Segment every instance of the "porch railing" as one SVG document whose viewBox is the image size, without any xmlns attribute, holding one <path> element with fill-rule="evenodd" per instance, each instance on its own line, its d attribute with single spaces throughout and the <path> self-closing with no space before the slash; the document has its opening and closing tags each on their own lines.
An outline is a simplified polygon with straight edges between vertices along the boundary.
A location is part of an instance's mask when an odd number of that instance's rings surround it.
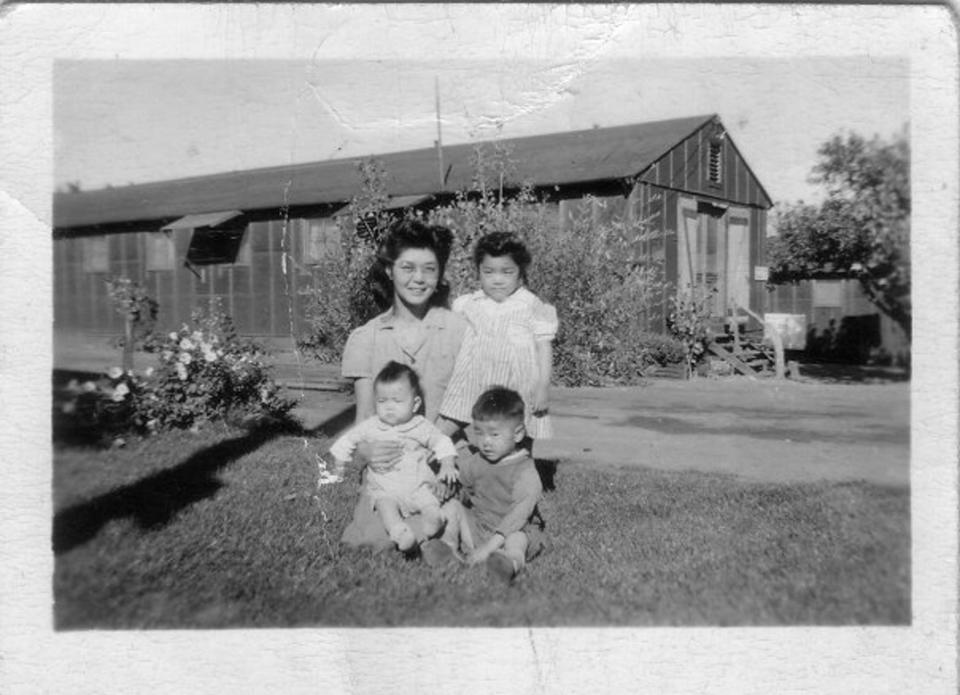
<svg viewBox="0 0 960 695">
<path fill-rule="evenodd" d="M 748 316 L 757 321 L 760 325 L 765 327 L 765 334 L 769 335 L 774 351 L 774 358 L 775 376 L 779 379 L 784 379 L 786 374 L 785 355 L 782 339 L 775 325 L 767 321 L 761 316 L 744 306 L 739 306 L 736 300 L 730 299 L 730 315 L 727 319 L 733 321 L 732 331 L 734 340 L 735 350 L 739 351 L 740 347 L 739 314 L 741 310 Z"/>
</svg>

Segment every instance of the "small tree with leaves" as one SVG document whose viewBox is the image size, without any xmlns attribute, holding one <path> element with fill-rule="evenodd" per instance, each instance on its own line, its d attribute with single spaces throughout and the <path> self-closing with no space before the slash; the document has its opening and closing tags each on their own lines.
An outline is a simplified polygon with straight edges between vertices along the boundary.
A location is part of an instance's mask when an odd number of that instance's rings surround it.
<svg viewBox="0 0 960 695">
<path fill-rule="evenodd" d="M 813 169 L 811 181 L 825 186 L 827 197 L 819 206 L 800 203 L 782 206 L 778 212 L 778 236 L 769 243 L 770 283 L 775 284 L 827 276 L 857 279 L 868 297 L 880 311 L 896 322 L 909 338 L 911 330 L 910 273 L 910 201 L 908 133 L 905 129 L 889 142 L 876 137 L 869 141 L 858 134 L 836 135 L 818 150 L 820 161 Z"/>
<path fill-rule="evenodd" d="M 340 352 L 351 330 L 375 315 L 386 298 L 378 296 L 378 285 L 370 281 L 370 274 L 381 237 L 392 218 L 385 208 L 389 199 L 387 192 L 388 175 L 380 161 L 369 157 L 358 163 L 357 172 L 360 182 L 359 192 L 350 202 L 348 214 L 337 217 L 340 234 L 340 243 L 336 253 L 323 257 L 314 268 L 311 286 L 302 291 L 307 303 L 306 319 L 312 329 L 298 340 L 298 346 L 323 362 L 334 362 L 340 358 Z"/>
<path fill-rule="evenodd" d="M 123 276 L 106 281 L 108 295 L 112 301 L 117 312 L 124 320 L 124 327 L 122 367 L 125 372 L 133 369 L 133 353 L 135 345 L 135 330 L 138 326 L 149 333 L 156 320 L 158 311 L 158 303 L 151 297 L 143 286 L 127 277 Z"/>
<path fill-rule="evenodd" d="M 534 256 L 528 273 L 531 289 L 556 306 L 561 320 L 554 351 L 554 378 L 559 384 L 576 385 L 637 382 L 651 365 L 681 363 L 685 357 L 683 344 L 673 338 L 647 333 L 645 317 L 654 306 L 661 306 L 664 290 L 662 267 L 639 259 L 636 246 L 650 234 L 649 220 L 627 219 L 626 214 L 612 214 L 600 223 L 592 212 L 604 202 L 585 199 L 565 226 L 559 223 L 557 206 L 538 197 L 532 188 L 518 181 L 508 148 L 478 146 L 474 153 L 472 186 L 426 212 L 412 211 L 405 213 L 451 229 L 455 239 L 445 271 L 453 296 L 474 290 L 478 286 L 472 253 L 477 238 L 493 231 L 511 232 L 525 241 Z M 372 285 L 362 273 L 362 263 L 372 263 L 374 255 L 364 235 L 347 232 L 342 242 L 349 261 L 331 261 L 329 272 L 317 276 L 318 285 L 310 291 L 308 318 L 314 331 L 299 343 L 321 360 L 336 361 L 350 330 L 368 319 L 364 302 L 351 304 L 346 298 L 368 290 Z M 361 175 L 363 192 L 352 203 L 356 218 L 364 212 L 388 223 L 392 216 L 377 217 L 377 202 L 388 200 L 377 188 L 384 176 L 373 162 Z"/>
</svg>

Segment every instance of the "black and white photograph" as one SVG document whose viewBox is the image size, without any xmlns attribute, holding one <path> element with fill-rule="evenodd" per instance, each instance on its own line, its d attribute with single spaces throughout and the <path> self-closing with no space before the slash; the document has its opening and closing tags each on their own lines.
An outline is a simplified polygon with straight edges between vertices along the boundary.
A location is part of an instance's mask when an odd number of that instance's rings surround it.
<svg viewBox="0 0 960 695">
<path fill-rule="evenodd" d="M 4 478 L 0 687 L 6 693 L 75 691 L 474 692 L 954 692 L 957 672 L 957 37 L 950 9 L 940 6 L 279 4 L 22 5 L 0 17 L 0 75 L 2 356 Z"/>
</svg>

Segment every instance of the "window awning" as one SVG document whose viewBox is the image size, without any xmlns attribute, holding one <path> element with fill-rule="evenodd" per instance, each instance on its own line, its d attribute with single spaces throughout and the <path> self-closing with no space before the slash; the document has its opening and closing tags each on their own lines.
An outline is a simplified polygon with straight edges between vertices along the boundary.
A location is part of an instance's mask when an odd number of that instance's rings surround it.
<svg viewBox="0 0 960 695">
<path fill-rule="evenodd" d="M 180 229 L 188 229 L 204 227 L 215 227 L 227 221 L 243 214 L 242 211 L 232 210 L 187 215 L 161 227 L 161 231 L 170 231 Z"/>
</svg>

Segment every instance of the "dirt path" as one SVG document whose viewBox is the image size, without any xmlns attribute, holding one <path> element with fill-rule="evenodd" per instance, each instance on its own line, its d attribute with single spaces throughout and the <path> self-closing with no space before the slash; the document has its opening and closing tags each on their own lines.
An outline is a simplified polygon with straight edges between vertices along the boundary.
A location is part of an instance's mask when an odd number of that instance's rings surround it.
<svg viewBox="0 0 960 695">
<path fill-rule="evenodd" d="M 741 475 L 763 481 L 867 480 L 883 484 L 903 485 L 909 483 L 910 382 L 872 383 L 843 382 L 850 369 L 834 374 L 821 368 L 815 375 L 822 380 L 780 381 L 737 377 L 683 381 L 654 380 L 644 387 L 553 389 L 551 407 L 556 437 L 537 446 L 536 456 L 581 465 L 637 465 L 669 470 L 694 470 Z M 61 336 L 55 341 L 54 367 L 102 372 L 119 361 L 119 352 L 107 346 L 106 339 L 68 339 Z M 275 351 L 275 375 L 282 382 L 326 386 L 336 383 L 339 366 L 305 363 L 290 351 Z M 343 412 L 352 403 L 349 396 L 337 392 L 296 388 L 291 393 L 303 400 L 296 412 L 308 427 L 313 427 Z M 856 378 L 875 377 L 870 370 L 854 368 Z M 150 360 L 144 356 L 137 356 L 141 367 Z"/>
<path fill-rule="evenodd" d="M 734 379 L 681 382 L 659 381 L 645 388 L 558 390 L 555 408 L 557 438 L 540 446 L 537 455 L 586 464 L 597 462 L 621 465 L 640 465 L 669 470 L 693 470 L 735 474 L 770 482 L 865 479 L 876 483 L 901 485 L 909 483 L 909 384 L 861 385 L 828 385 L 790 382 L 756 381 Z"/>
</svg>

